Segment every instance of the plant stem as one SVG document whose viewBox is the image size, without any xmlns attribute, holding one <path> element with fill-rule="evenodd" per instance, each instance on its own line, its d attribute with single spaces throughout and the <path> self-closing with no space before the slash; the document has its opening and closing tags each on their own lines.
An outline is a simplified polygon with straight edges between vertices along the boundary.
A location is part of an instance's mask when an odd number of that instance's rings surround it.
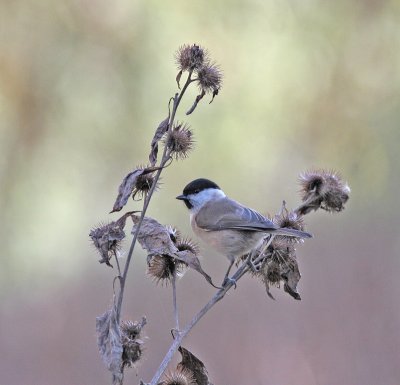
<svg viewBox="0 0 400 385">
<path fill-rule="evenodd" d="M 177 303 L 176 281 L 177 276 L 176 271 L 173 272 L 171 283 L 172 282 L 173 303 L 174 314 L 175 324 L 175 328 L 178 333 L 179 333 L 179 317 Z"/>
<path fill-rule="evenodd" d="M 130 247 L 125 265 L 123 274 L 120 280 L 120 290 L 117 302 L 117 321 L 120 322 L 120 318 L 123 299 L 126 280 L 134 249 L 135 247 L 140 228 L 144 218 L 161 173 L 163 168 L 170 158 L 170 151 L 167 146 L 165 146 L 159 168 L 156 174 L 150 190 L 145 198 L 141 215 L 133 238 Z M 168 132 L 168 136 L 172 129 L 175 117 L 178 108 L 182 98 L 187 88 L 190 84 L 192 82 L 191 77 L 192 72 L 190 72 L 186 82 L 180 93 L 176 93 L 173 99 L 173 106 L 169 121 Z"/>
<path fill-rule="evenodd" d="M 149 385 L 157 385 L 159 380 L 181 344 L 184 338 L 188 335 L 191 330 L 198 322 L 216 303 L 220 301 L 231 288 L 235 285 L 234 282 L 236 282 L 250 269 L 246 264 L 242 264 L 236 272 L 223 288 L 219 289 L 213 296 L 210 300 L 192 319 L 185 327 L 182 331 L 179 332 L 173 342 L 156 372 Z"/>
</svg>

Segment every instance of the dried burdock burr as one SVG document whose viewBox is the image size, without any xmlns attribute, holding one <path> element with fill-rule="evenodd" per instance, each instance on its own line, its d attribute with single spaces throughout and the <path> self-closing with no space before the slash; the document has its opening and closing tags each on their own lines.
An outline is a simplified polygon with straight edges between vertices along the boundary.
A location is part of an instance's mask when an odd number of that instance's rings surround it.
<svg viewBox="0 0 400 385">
<path fill-rule="evenodd" d="M 175 55 L 176 63 L 179 71 L 187 71 L 199 69 L 202 67 L 204 62 L 207 61 L 207 55 L 208 57 L 207 51 L 202 48 L 202 47 L 195 44 L 191 45 L 184 44 L 179 48 Z"/>
<path fill-rule="evenodd" d="M 198 81 L 198 85 L 201 91 L 205 93 L 212 93 L 213 97 L 217 95 L 222 85 L 222 72 L 219 67 L 215 63 L 211 64 L 207 63 L 207 64 L 200 68 L 197 73 Z"/>
<path fill-rule="evenodd" d="M 101 256 L 100 263 L 104 263 L 109 266 L 112 267 L 109 261 L 114 255 L 117 259 L 117 253 L 121 247 L 121 243 L 125 236 L 124 228 L 126 223 L 126 219 L 134 213 L 129 211 L 116 221 L 111 222 L 107 224 L 102 224 L 95 228 L 91 230 L 89 235 L 93 242 L 93 244 L 100 254 Z"/>
<path fill-rule="evenodd" d="M 274 239 L 266 251 L 266 257 L 263 261 L 260 269 L 257 274 L 261 279 L 265 285 L 269 297 L 274 298 L 270 292 L 270 286 L 280 287 L 281 282 L 284 282 L 284 290 L 294 298 L 300 300 L 300 296 L 297 290 L 297 284 L 301 277 L 298 267 L 295 250 L 292 244 L 288 243 L 284 240 L 278 239 Z"/>
<path fill-rule="evenodd" d="M 314 170 L 303 173 L 299 176 L 299 182 L 301 186 L 300 194 L 304 203 L 299 207 L 298 212 L 301 215 L 307 214 L 311 211 L 320 208 L 329 212 L 339 212 L 343 210 L 346 202 L 349 200 L 350 188 L 347 183 L 343 181 L 339 173 L 334 171 L 320 170 Z"/>
<path fill-rule="evenodd" d="M 182 123 L 177 123 L 174 127 L 165 140 L 165 144 L 171 152 L 171 156 L 177 159 L 183 159 L 187 157 L 189 152 L 193 149 L 194 143 L 193 138 L 193 134 L 189 126 Z"/>
<path fill-rule="evenodd" d="M 199 252 L 199 248 L 198 244 L 197 244 L 189 238 L 183 238 L 183 239 L 179 237 L 176 242 L 175 244 L 178 250 L 181 251 L 188 251 L 194 255 L 194 256 L 198 256 Z"/>
<path fill-rule="evenodd" d="M 99 261 L 100 263 L 104 263 L 108 266 L 112 267 L 110 260 L 113 256 L 117 256 L 117 252 L 121 247 L 121 242 L 125 237 L 125 232 L 114 222 L 112 222 L 107 224 L 103 224 L 96 228 L 92 229 L 89 235 L 91 238 L 95 247 L 100 254 L 101 258 Z"/>
<path fill-rule="evenodd" d="M 138 176 L 132 192 L 132 198 L 136 200 L 139 200 L 145 197 L 147 193 L 151 190 L 152 187 L 155 182 L 155 178 L 154 173 L 150 173 L 146 174 L 143 174 Z M 141 165 L 136 168 L 138 169 L 142 168 L 143 169 L 149 168 L 149 166 L 145 166 Z M 158 181 L 155 188 L 157 190 L 159 186 L 159 181 Z"/>
<path fill-rule="evenodd" d="M 196 385 L 197 383 L 195 380 L 191 371 L 185 368 L 177 368 L 175 371 L 167 373 L 165 376 L 164 380 L 160 383 L 157 385 Z"/>
<path fill-rule="evenodd" d="M 295 212 L 293 211 L 289 211 L 286 207 L 286 203 L 287 202 L 283 201 L 282 207 L 279 213 L 275 215 L 272 219 L 273 223 L 274 223 L 280 228 L 288 228 L 297 230 L 302 231 L 305 229 L 303 217 Z M 295 243 L 302 242 L 301 238 L 292 237 L 281 235 L 276 235 L 274 240 L 284 240 L 290 243 L 291 242 Z"/>
<path fill-rule="evenodd" d="M 171 281 L 174 275 L 179 277 L 183 272 L 186 264 L 182 262 L 177 259 L 167 255 L 154 255 L 148 259 L 148 268 L 147 272 L 153 279 L 157 284 L 161 283 L 161 285 L 168 285 Z"/>
<path fill-rule="evenodd" d="M 121 329 L 121 338 L 123 350 L 122 357 L 122 368 L 131 367 L 135 363 L 141 359 L 143 352 L 143 341 L 140 337 L 142 329 L 146 323 L 146 318 L 143 317 L 140 322 L 126 321 L 121 322 L 120 331 Z"/>
</svg>

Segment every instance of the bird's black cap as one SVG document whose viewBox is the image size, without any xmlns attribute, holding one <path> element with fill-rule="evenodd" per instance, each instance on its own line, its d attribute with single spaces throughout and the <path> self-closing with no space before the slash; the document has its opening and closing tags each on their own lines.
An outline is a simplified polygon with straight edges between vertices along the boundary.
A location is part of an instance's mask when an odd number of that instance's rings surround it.
<svg viewBox="0 0 400 385">
<path fill-rule="evenodd" d="M 220 189 L 218 185 L 210 180 L 204 178 L 201 178 L 194 180 L 187 185 L 186 186 L 183 191 L 183 195 L 188 196 L 186 195 L 194 194 L 209 188 Z"/>
</svg>

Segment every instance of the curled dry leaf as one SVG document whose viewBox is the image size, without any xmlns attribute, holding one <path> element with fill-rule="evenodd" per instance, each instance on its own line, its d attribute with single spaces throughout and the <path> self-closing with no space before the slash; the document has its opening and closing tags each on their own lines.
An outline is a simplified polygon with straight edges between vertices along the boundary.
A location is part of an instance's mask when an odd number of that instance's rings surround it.
<svg viewBox="0 0 400 385">
<path fill-rule="evenodd" d="M 213 283 L 210 276 L 202 269 L 200 262 L 196 255 L 189 250 L 185 250 L 179 251 L 178 249 L 171 239 L 171 235 L 167 228 L 154 219 L 149 217 L 144 217 L 138 233 L 138 240 L 143 249 L 145 249 L 150 257 L 156 255 L 167 255 L 177 259 L 187 264 L 191 268 L 202 274 L 207 281 L 213 286 L 216 287 Z M 135 225 L 132 230 L 133 235 L 137 230 L 137 224 L 139 223 L 140 217 L 135 215 L 132 218 Z"/>
<path fill-rule="evenodd" d="M 291 264 L 291 266 L 288 266 L 286 271 L 282 273 L 282 277 L 284 281 L 284 291 L 288 293 L 290 295 L 295 299 L 297 300 L 301 300 L 301 297 L 297 290 L 297 285 L 301 277 L 297 262 Z"/>
<path fill-rule="evenodd" d="M 206 93 L 203 89 L 202 92 L 198 95 L 197 95 L 195 100 L 193 104 L 190 109 L 186 112 L 186 115 L 190 115 L 196 108 L 201 99 L 206 95 Z"/>
<path fill-rule="evenodd" d="M 111 213 L 119 211 L 125 206 L 135 187 L 137 180 L 139 176 L 147 174 L 159 170 L 159 167 L 149 167 L 145 168 L 140 168 L 133 171 L 128 174 L 123 180 L 119 187 L 119 191 Z"/>
<path fill-rule="evenodd" d="M 100 254 L 101 256 L 100 263 L 104 263 L 109 266 L 112 267 L 110 260 L 113 256 L 117 257 L 116 254 L 120 246 L 121 241 L 125 238 L 125 234 L 124 229 L 126 222 L 126 218 L 135 212 L 128 212 L 121 217 L 117 221 L 102 225 L 96 228 L 92 229 L 89 235 L 92 240 L 94 245 Z"/>
<path fill-rule="evenodd" d="M 195 356 L 189 351 L 181 346 L 178 349 L 182 356 L 182 361 L 178 364 L 177 369 L 184 370 L 184 369 L 189 370 L 192 374 L 195 380 L 197 385 L 212 385 L 208 379 L 208 373 L 202 361 Z"/>
<path fill-rule="evenodd" d="M 107 311 L 102 315 L 96 318 L 96 323 L 97 341 L 100 354 L 105 365 L 112 374 L 113 385 L 122 384 L 123 379 L 122 362 L 123 347 L 122 345 L 120 328 L 117 319 L 116 307 L 114 305 L 111 309 Z"/>
<path fill-rule="evenodd" d="M 178 251 L 171 239 L 170 234 L 167 228 L 154 219 L 149 217 L 144 217 L 138 233 L 138 240 L 141 245 L 150 255 L 150 256 L 162 254 L 166 254 L 172 257 Z M 139 223 L 140 217 L 136 215 L 132 217 L 134 224 L 132 231 L 133 235 L 137 230 L 137 224 Z"/>
<path fill-rule="evenodd" d="M 161 122 L 157 128 L 151 143 L 151 151 L 149 155 L 149 160 L 151 165 L 153 166 L 155 165 L 157 161 L 158 149 L 158 143 L 164 135 L 168 130 L 169 126 L 169 117 L 170 119 L 169 115 L 166 119 Z"/>
</svg>

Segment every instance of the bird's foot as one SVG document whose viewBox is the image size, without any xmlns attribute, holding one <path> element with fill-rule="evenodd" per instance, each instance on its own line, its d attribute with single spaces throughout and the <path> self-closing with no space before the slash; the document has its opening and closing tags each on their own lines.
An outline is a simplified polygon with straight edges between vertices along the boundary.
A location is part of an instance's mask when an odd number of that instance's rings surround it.
<svg viewBox="0 0 400 385">
<path fill-rule="evenodd" d="M 237 281 L 234 279 L 227 276 L 226 276 L 223 281 L 222 286 L 223 288 L 228 285 L 234 286 L 234 289 L 236 289 L 237 285 Z"/>
</svg>

